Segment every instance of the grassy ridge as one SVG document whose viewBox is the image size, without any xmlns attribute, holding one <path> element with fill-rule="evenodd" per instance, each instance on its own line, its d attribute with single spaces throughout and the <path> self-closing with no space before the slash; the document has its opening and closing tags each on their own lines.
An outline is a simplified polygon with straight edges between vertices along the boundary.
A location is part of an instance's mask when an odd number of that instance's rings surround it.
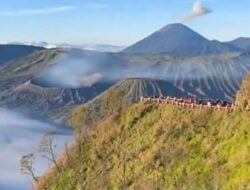
<svg viewBox="0 0 250 190">
<path fill-rule="evenodd" d="M 169 83 L 165 81 L 160 80 L 144 79 L 135 78 L 133 79 L 128 79 L 120 81 L 109 89 L 88 103 L 78 107 L 74 110 L 70 119 L 72 126 L 77 127 L 87 126 L 91 127 L 95 125 L 107 117 L 111 115 L 120 113 L 123 109 L 132 104 L 139 101 L 141 96 L 151 96 L 155 95 L 160 96 L 170 96 L 183 97 L 187 96 L 186 94 L 173 86 Z"/>
<path fill-rule="evenodd" d="M 55 49 L 50 49 L 48 50 L 44 50 L 36 52 L 27 56 L 14 61 L 10 62 L 6 65 L 1 66 L 0 73 L 0 80 L 6 80 L 9 78 L 13 78 L 14 75 L 17 79 L 17 77 L 24 76 L 30 76 L 36 77 L 42 71 L 47 68 L 50 64 L 54 63 L 53 59 L 64 55 L 66 51 L 67 50 Z"/>
<path fill-rule="evenodd" d="M 236 100 L 236 104 L 237 104 L 241 107 L 245 107 L 250 106 L 250 76 L 249 74 L 243 82 L 240 90 L 237 94 Z"/>
<path fill-rule="evenodd" d="M 89 136 L 84 138 L 81 145 L 81 151 L 73 151 L 68 161 L 62 164 L 63 172 L 59 174 L 52 172 L 39 183 L 37 189 L 45 189 L 45 183 L 48 189 L 55 190 L 95 189 L 154 189 L 190 189 L 194 190 L 217 189 L 233 190 L 238 189 L 250 189 L 250 156 L 249 158 L 250 144 L 249 119 L 250 113 L 246 112 L 236 112 L 232 113 L 204 110 L 181 109 L 173 106 L 140 103 L 132 106 L 126 109 L 120 114 L 111 116 L 105 119 Z"/>
</svg>

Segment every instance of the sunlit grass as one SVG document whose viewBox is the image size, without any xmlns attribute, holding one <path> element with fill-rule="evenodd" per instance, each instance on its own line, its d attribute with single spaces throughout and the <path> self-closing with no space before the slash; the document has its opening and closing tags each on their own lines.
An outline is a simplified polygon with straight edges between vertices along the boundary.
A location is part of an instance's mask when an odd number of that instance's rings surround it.
<svg viewBox="0 0 250 190">
<path fill-rule="evenodd" d="M 249 120 L 249 113 L 243 112 L 238 112 L 232 113 L 216 111 L 212 112 L 207 110 L 195 110 L 189 109 L 185 110 L 175 107 L 163 105 L 144 104 L 140 103 L 130 107 L 117 116 L 112 116 L 108 118 L 98 126 L 90 136 L 82 143 L 83 153 L 74 155 L 72 160 L 64 166 L 65 170 L 54 178 L 48 179 L 49 188 L 54 190 L 69 189 L 145 189 L 152 186 L 152 189 L 190 189 L 245 189 L 249 188 L 250 160 L 249 155 L 250 149 Z"/>
</svg>

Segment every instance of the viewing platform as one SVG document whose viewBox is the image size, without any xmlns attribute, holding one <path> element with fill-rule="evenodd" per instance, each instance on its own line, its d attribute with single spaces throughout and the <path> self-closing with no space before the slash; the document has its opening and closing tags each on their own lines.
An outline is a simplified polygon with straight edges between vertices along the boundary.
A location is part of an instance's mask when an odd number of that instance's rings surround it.
<svg viewBox="0 0 250 190">
<path fill-rule="evenodd" d="M 193 98 L 187 99 L 178 98 L 174 97 L 141 97 L 140 100 L 140 102 L 148 102 L 164 104 L 177 106 L 185 108 L 200 109 L 206 109 L 223 111 L 233 111 L 237 109 L 238 107 L 237 105 L 230 103 L 226 101 L 216 100 L 198 100 Z"/>
</svg>

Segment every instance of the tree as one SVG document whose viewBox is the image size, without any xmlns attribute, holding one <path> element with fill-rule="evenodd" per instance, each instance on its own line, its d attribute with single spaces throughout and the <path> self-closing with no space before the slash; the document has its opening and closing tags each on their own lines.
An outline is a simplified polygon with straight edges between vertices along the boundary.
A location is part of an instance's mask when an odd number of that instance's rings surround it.
<svg viewBox="0 0 250 190">
<path fill-rule="evenodd" d="M 27 154 L 29 155 L 25 155 L 21 158 L 20 163 L 20 169 L 21 173 L 27 175 L 31 176 L 34 181 L 37 182 L 38 182 L 38 179 L 34 173 L 33 163 L 35 158 L 34 154 Z"/>
<path fill-rule="evenodd" d="M 44 153 L 43 157 L 45 158 L 54 164 L 58 172 L 60 172 L 61 171 L 56 159 L 56 155 L 54 151 L 56 147 L 56 145 L 54 143 L 55 132 L 49 132 L 45 134 L 42 139 L 39 147 L 39 152 Z"/>
</svg>

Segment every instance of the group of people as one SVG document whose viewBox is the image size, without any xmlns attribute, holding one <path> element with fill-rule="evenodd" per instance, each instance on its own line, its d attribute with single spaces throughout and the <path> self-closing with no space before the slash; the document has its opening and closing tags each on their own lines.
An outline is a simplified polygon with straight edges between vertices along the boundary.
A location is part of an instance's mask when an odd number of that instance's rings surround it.
<svg viewBox="0 0 250 190">
<path fill-rule="evenodd" d="M 190 98 L 186 99 L 173 97 L 164 97 L 154 96 L 152 97 L 141 97 L 141 101 L 146 101 L 162 103 L 175 105 L 179 105 L 179 106 L 195 108 L 198 107 L 198 108 L 202 108 L 206 107 L 207 108 L 211 108 L 221 110 L 228 110 L 233 109 L 237 106 L 225 100 L 216 100 L 202 99 Z"/>
</svg>

